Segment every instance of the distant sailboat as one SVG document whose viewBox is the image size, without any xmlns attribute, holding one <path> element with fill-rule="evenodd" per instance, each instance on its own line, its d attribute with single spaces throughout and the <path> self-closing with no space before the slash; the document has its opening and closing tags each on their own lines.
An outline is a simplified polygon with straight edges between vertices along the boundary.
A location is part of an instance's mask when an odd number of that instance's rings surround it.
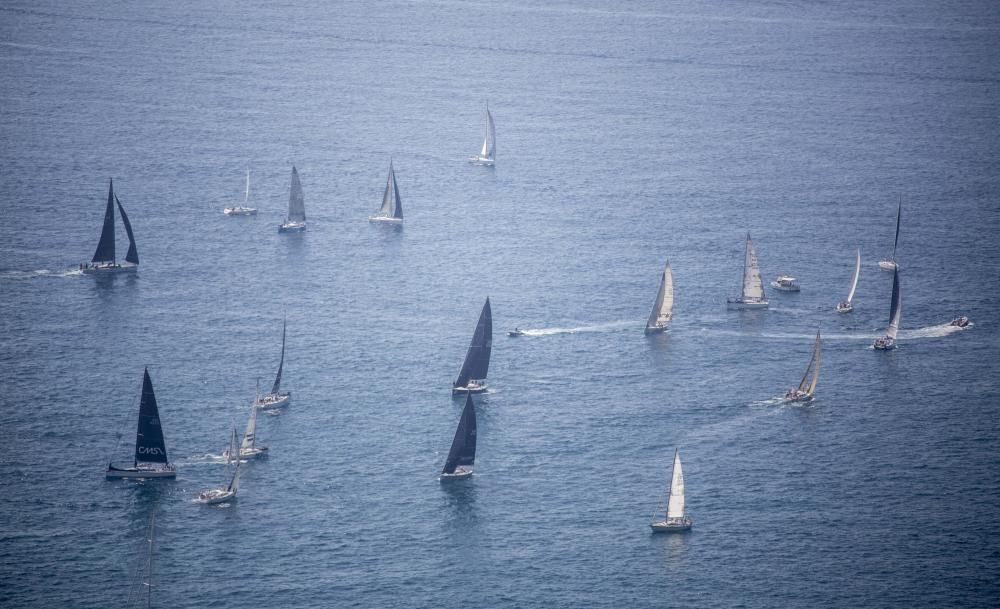
<svg viewBox="0 0 1000 609">
<path fill-rule="evenodd" d="M 90 263 L 80 263 L 80 270 L 85 274 L 103 274 L 121 272 L 132 272 L 137 270 L 139 260 L 132 227 L 123 207 L 114 192 L 113 185 L 113 180 L 109 180 L 109 189 L 102 231 L 98 245 Z M 125 264 L 119 264 L 116 258 L 115 237 L 115 204 L 117 204 L 130 244 L 125 259 Z"/>
<path fill-rule="evenodd" d="M 466 478 L 472 475 L 476 451 L 477 423 L 475 408 L 471 393 L 467 393 L 467 399 L 447 458 L 440 477 L 442 481 L 452 479 Z"/>
<path fill-rule="evenodd" d="M 651 522 L 650 526 L 654 533 L 663 532 L 677 532 L 690 530 L 693 523 L 691 518 L 685 515 L 685 486 L 681 462 L 679 455 L 679 450 L 675 449 L 670 484 L 668 491 L 668 505 L 664 520 Z"/>
<path fill-rule="evenodd" d="M 797 388 L 788 390 L 784 396 L 786 400 L 796 402 L 804 402 L 811 401 L 818 381 L 821 359 L 821 342 L 820 331 L 818 330 L 816 336 L 812 356 L 800 383 Z"/>
<path fill-rule="evenodd" d="M 853 309 L 852 301 L 857 287 L 859 278 L 861 265 L 860 248 L 857 250 L 856 265 L 852 282 L 852 285 L 846 300 L 837 304 L 836 309 L 838 313 L 842 313 L 851 312 Z"/>
<path fill-rule="evenodd" d="M 647 335 L 664 332 L 672 318 L 672 312 L 674 296 L 672 272 L 669 262 L 667 260 L 661 279 L 656 299 L 646 325 L 644 333 Z"/>
<path fill-rule="evenodd" d="M 476 328 L 460 373 L 452 388 L 453 395 L 459 395 L 465 393 L 482 393 L 486 391 L 486 381 L 490 359 L 492 343 L 492 319 L 490 302 L 488 296 L 482 310 Z"/>
<path fill-rule="evenodd" d="M 255 400 L 256 407 L 266 410 L 273 409 L 286 406 L 290 403 L 291 393 L 287 391 L 283 392 L 280 389 L 282 379 L 286 337 L 286 322 L 283 320 L 283 327 L 281 356 L 278 369 L 275 380 L 269 393 L 262 395 L 258 394 Z"/>
<path fill-rule="evenodd" d="M 224 208 L 224 214 L 229 215 L 236 216 L 257 215 L 258 210 L 248 206 L 249 200 L 250 176 L 250 170 L 247 166 L 245 188 L 245 196 L 242 205 L 238 204 L 233 206 Z"/>
<path fill-rule="evenodd" d="M 898 264 L 896 260 L 896 251 L 898 244 L 900 228 L 901 208 L 901 200 L 898 205 L 896 226 L 893 250 L 891 257 L 880 260 L 879 265 L 881 269 L 891 271 L 898 268 Z"/>
<path fill-rule="evenodd" d="M 368 218 L 370 222 L 380 222 L 396 224 L 401 224 L 403 220 L 403 214 L 401 201 L 392 163 L 390 160 L 389 173 L 385 188 L 381 207 L 376 213 Z"/>
<path fill-rule="evenodd" d="M 225 502 L 235 498 L 238 491 L 240 476 L 240 466 L 241 462 L 239 458 L 235 456 L 238 447 L 237 432 L 234 425 L 231 435 L 230 450 L 226 452 L 230 455 L 227 459 L 227 473 L 226 477 L 228 484 L 222 487 L 208 490 L 199 493 L 197 497 L 197 502 L 205 504 L 217 504 Z M 229 467 L 235 462 L 235 468 Z M 232 469 L 232 473 L 230 476 L 230 469 Z"/>
<path fill-rule="evenodd" d="M 875 340 L 873 346 L 877 350 L 890 350 L 895 348 L 896 344 L 896 338 L 901 317 L 901 293 L 898 268 L 894 269 L 892 293 L 890 307 L 890 317 L 886 335 Z"/>
<path fill-rule="evenodd" d="M 257 412 L 258 408 L 256 404 L 252 404 L 250 411 L 250 416 L 242 441 L 239 445 L 239 457 L 245 459 L 253 458 L 268 454 L 268 446 L 258 446 L 256 443 L 256 432 Z M 233 458 L 235 451 L 232 445 L 224 454 L 227 459 Z"/>
<path fill-rule="evenodd" d="M 132 467 L 117 467 L 109 462 L 106 474 L 108 480 L 124 478 L 176 478 L 175 466 L 169 463 L 156 400 L 149 374 L 147 368 L 144 372 L 136 437 L 134 462 Z"/>
<path fill-rule="evenodd" d="M 767 308 L 769 303 L 766 298 L 760 274 L 757 256 L 749 232 L 746 237 L 744 265 L 741 280 L 741 295 L 734 299 L 727 299 L 727 308 L 734 309 L 760 309 Z"/>
<path fill-rule="evenodd" d="M 148 544 L 147 557 L 144 565 L 137 566 L 125 607 L 138 609 L 144 606 L 148 609 L 152 606 L 153 582 L 153 566 L 155 530 L 155 512 L 150 517 L 147 540 Z"/>
<path fill-rule="evenodd" d="M 285 222 L 280 225 L 279 232 L 301 232 L 306 230 L 306 218 L 304 206 L 304 194 L 296 168 L 293 166 L 292 170 L 291 185 L 288 214 Z"/>
<path fill-rule="evenodd" d="M 492 166 L 495 162 L 496 145 L 494 120 L 490 112 L 487 103 L 485 122 L 485 135 L 483 144 L 479 154 L 469 157 L 470 162 L 481 165 Z"/>
</svg>

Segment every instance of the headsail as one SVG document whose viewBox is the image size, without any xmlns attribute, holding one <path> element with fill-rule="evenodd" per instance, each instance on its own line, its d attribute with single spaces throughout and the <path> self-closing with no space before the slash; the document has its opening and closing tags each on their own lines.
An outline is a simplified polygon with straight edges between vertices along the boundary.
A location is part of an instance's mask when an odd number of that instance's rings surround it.
<svg viewBox="0 0 1000 609">
<path fill-rule="evenodd" d="M 647 330 L 657 328 L 669 323 L 672 317 L 673 294 L 672 271 L 668 260 L 663 272 L 656 300 L 646 325 Z"/>
<path fill-rule="evenodd" d="M 487 104 L 486 113 L 485 136 L 483 145 L 480 152 L 480 156 L 491 159 L 495 158 L 495 124 Z"/>
<path fill-rule="evenodd" d="M 283 369 L 283 364 L 285 352 L 286 326 L 287 322 L 283 319 L 283 327 L 282 344 L 281 355 L 279 363 L 279 366 L 274 383 L 271 390 L 271 394 L 276 394 L 279 392 Z"/>
<path fill-rule="evenodd" d="M 135 453 L 135 462 L 168 463 L 164 437 L 158 412 L 157 404 L 150 377 L 146 368 L 144 375 L 140 403 L 140 409 L 137 430 Z"/>
<path fill-rule="evenodd" d="M 860 272 L 861 265 L 860 248 L 857 250 L 856 265 L 853 279 L 851 288 L 848 296 L 846 302 L 851 303 L 853 299 L 858 283 Z"/>
<path fill-rule="evenodd" d="M 475 457 L 476 449 L 477 422 L 474 403 L 471 394 L 467 394 L 466 402 L 442 473 L 447 474 L 452 474 L 458 466 L 473 466 Z"/>
<path fill-rule="evenodd" d="M 129 248 L 127 252 L 125 261 L 134 264 L 139 264 L 139 260 L 133 232 L 131 224 L 122 205 L 118 199 L 117 195 L 115 195 L 115 201 L 122 218 L 123 222 L 129 241 Z"/>
<path fill-rule="evenodd" d="M 667 511 L 666 515 L 668 519 L 675 518 L 683 518 L 685 509 L 685 501 L 684 480 L 681 462 L 679 455 L 679 450 L 675 449 L 669 494 Z"/>
<path fill-rule="evenodd" d="M 304 206 L 304 194 L 297 170 L 293 165 L 288 215 L 288 220 L 295 222 L 306 222 Z"/>
<path fill-rule="evenodd" d="M 763 300 L 765 297 L 763 285 L 760 274 L 757 256 L 749 232 L 747 232 L 744 269 L 742 280 L 742 300 Z"/>
<path fill-rule="evenodd" d="M 381 216 L 403 219 L 403 215 L 401 201 L 396 181 L 392 162 L 390 160 L 389 174 L 384 192 L 382 205 L 378 213 Z"/>
<path fill-rule="evenodd" d="M 800 383 L 796 391 L 803 393 L 808 396 L 812 396 L 815 390 L 818 380 L 821 357 L 821 339 L 820 332 L 818 329 L 815 341 L 812 356 Z"/>
<path fill-rule="evenodd" d="M 109 187 L 108 196 L 102 231 L 99 242 L 92 259 L 93 263 L 108 262 L 114 262 L 116 258 L 115 253 L 115 249 L 114 204 L 115 198 L 112 178 L 109 182 Z"/>
<path fill-rule="evenodd" d="M 458 378 L 454 383 L 454 387 L 465 387 L 471 379 L 480 380 L 487 378 L 492 344 L 492 319 L 490 302 L 488 296 L 480 314 L 480 316 L 464 362 Z"/>
<path fill-rule="evenodd" d="M 887 331 L 887 336 L 895 341 L 901 317 L 901 292 L 899 280 L 899 272 L 897 267 L 894 271 L 889 324 Z"/>
<path fill-rule="evenodd" d="M 255 433 L 257 414 L 257 408 L 255 403 L 251 407 L 251 414 L 241 443 L 237 448 L 237 453 L 238 455 L 240 450 L 250 449 L 254 448 L 255 442 Z M 234 441 L 235 439 L 235 426 L 234 428 Z"/>
</svg>

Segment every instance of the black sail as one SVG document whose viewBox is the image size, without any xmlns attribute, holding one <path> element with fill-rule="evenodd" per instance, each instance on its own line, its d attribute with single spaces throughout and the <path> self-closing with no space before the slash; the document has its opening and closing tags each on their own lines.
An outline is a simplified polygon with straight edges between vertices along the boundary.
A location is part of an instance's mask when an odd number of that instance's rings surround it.
<svg viewBox="0 0 1000 609">
<path fill-rule="evenodd" d="M 123 221 L 129 241 L 129 248 L 127 252 L 125 260 L 130 263 L 135 264 L 139 264 L 139 260 L 132 227 L 124 209 L 116 195 L 115 196 L 115 201 Z"/>
<path fill-rule="evenodd" d="M 482 380 L 487 378 L 492 344 L 492 318 L 489 298 L 487 297 L 479 319 L 462 368 L 458 378 L 454 383 L 454 387 L 464 387 L 468 385 L 470 379 Z"/>
<path fill-rule="evenodd" d="M 472 466 L 475 460 L 477 427 L 475 407 L 471 394 L 467 394 L 467 400 L 448 456 L 443 470 L 444 474 L 452 474 L 458 466 Z"/>
<path fill-rule="evenodd" d="M 113 188 L 113 179 L 109 183 L 108 198 L 101 236 L 92 260 L 94 263 L 115 261 L 114 202 L 115 198 Z"/>
<path fill-rule="evenodd" d="M 135 451 L 135 462 L 145 462 L 168 463 L 167 454 L 155 396 L 147 368 L 144 374 L 141 396 Z"/>
<path fill-rule="evenodd" d="M 286 322 L 283 321 L 283 331 L 281 357 L 276 377 L 270 393 L 275 394 L 279 392 L 283 368 L 283 363 L 285 351 Z"/>
</svg>

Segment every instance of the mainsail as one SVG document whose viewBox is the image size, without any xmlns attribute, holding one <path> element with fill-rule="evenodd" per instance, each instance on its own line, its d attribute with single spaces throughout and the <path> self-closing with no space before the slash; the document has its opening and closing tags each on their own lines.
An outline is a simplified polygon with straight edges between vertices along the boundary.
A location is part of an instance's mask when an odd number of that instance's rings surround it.
<svg viewBox="0 0 1000 609">
<path fill-rule="evenodd" d="M 247 167 L 246 178 L 245 194 L 244 203 L 244 207 L 247 206 L 249 199 L 250 175 L 249 167 Z"/>
<path fill-rule="evenodd" d="M 458 466 L 473 466 L 475 457 L 476 449 L 477 422 L 474 403 L 471 394 L 467 394 L 467 398 L 442 474 L 453 474 Z"/>
<path fill-rule="evenodd" d="M 127 252 L 125 261 L 134 264 L 139 264 L 139 260 L 133 232 L 131 224 L 122 205 L 118 199 L 117 195 L 115 195 L 115 201 L 122 218 L 123 222 L 129 241 L 129 248 Z"/>
<path fill-rule="evenodd" d="M 663 272 L 656 300 L 646 325 L 647 330 L 661 327 L 669 322 L 672 317 L 673 295 L 672 271 L 668 260 Z"/>
<path fill-rule="evenodd" d="M 901 292 L 899 280 L 899 273 L 898 268 L 894 270 L 893 283 L 890 311 L 890 319 L 887 331 L 887 336 L 895 341 L 901 317 Z"/>
<path fill-rule="evenodd" d="M 110 262 L 115 262 L 115 233 L 114 222 L 115 218 L 114 209 L 114 204 L 115 198 L 112 178 L 109 182 L 109 188 L 108 197 L 101 236 L 92 260 L 93 263 Z"/>
<path fill-rule="evenodd" d="M 296 169 L 293 165 L 291 188 L 288 213 L 288 221 L 305 223 L 306 219 L 304 207 L 304 195 L 298 174 Z"/>
<path fill-rule="evenodd" d="M 137 431 L 135 451 L 135 462 L 167 463 L 167 453 L 155 396 L 147 368 L 144 373 L 140 404 L 140 408 Z"/>
<path fill-rule="evenodd" d="M 235 470 L 227 488 L 227 491 L 236 492 L 239 484 L 240 468 L 240 451 L 237 445 L 237 432 L 235 424 L 232 429 L 232 433 L 231 446 L 236 449 L 229 452 L 230 460 L 231 461 L 236 463 Z M 257 410 L 254 407 L 254 412 Z"/>
<path fill-rule="evenodd" d="M 458 378 L 454 383 L 454 387 L 466 387 L 471 379 L 480 380 L 487 378 L 492 344 L 492 318 L 489 298 L 487 297 L 480 316 L 464 362 Z"/>
<path fill-rule="evenodd" d="M 815 390 L 818 380 L 821 358 L 821 341 L 820 332 L 818 329 L 815 341 L 812 356 L 806 370 L 798 387 L 797 391 L 811 397 Z"/>
<path fill-rule="evenodd" d="M 846 302 L 851 303 L 855 293 L 858 283 L 860 272 L 861 265 L 860 248 L 857 251 L 856 266 L 853 279 L 851 288 L 848 296 Z"/>
<path fill-rule="evenodd" d="M 745 259 L 742 281 L 742 300 L 747 301 L 759 301 L 765 299 L 764 291 L 759 269 L 757 257 L 749 232 L 748 231 L 746 240 Z"/>
<path fill-rule="evenodd" d="M 897 214 L 897 218 L 893 250 L 891 260 L 895 261 L 896 257 L 896 251 L 898 243 L 900 229 L 901 207 L 901 200 L 898 205 Z"/>
<path fill-rule="evenodd" d="M 480 153 L 480 157 L 492 159 L 495 157 L 495 127 L 493 118 L 487 104 L 486 113 L 485 136 L 483 145 Z"/>
<path fill-rule="evenodd" d="M 685 507 L 684 482 L 681 461 L 679 455 L 679 450 L 675 449 L 669 494 L 667 512 L 667 519 L 678 518 L 683 518 Z"/>
<path fill-rule="evenodd" d="M 271 390 L 271 394 L 276 394 L 280 391 L 280 386 L 283 369 L 283 365 L 285 350 L 286 326 L 287 322 L 283 319 L 283 327 L 282 344 L 281 355 L 279 363 L 279 366 L 274 383 Z"/>
<path fill-rule="evenodd" d="M 383 197 L 382 205 L 378 213 L 381 216 L 403 219 L 403 215 L 401 201 L 394 173 L 392 162 L 390 161 L 389 173 Z"/>
<path fill-rule="evenodd" d="M 254 448 L 255 442 L 255 433 L 257 414 L 257 408 L 255 404 L 251 408 L 251 414 L 241 443 L 237 448 L 235 454 L 239 455 L 241 450 L 245 450 Z M 235 440 L 235 426 L 234 428 L 234 442 Z"/>
</svg>

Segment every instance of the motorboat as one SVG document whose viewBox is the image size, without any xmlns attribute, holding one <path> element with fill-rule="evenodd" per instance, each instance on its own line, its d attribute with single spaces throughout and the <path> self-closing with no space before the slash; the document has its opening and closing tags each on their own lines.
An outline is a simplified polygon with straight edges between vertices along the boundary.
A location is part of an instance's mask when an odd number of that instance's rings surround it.
<svg viewBox="0 0 1000 609">
<path fill-rule="evenodd" d="M 959 315 L 951 321 L 949 325 L 952 326 L 963 328 L 968 326 L 970 322 L 969 318 L 963 315 Z"/>
<path fill-rule="evenodd" d="M 650 525 L 653 533 L 683 532 L 691 529 L 693 521 L 685 512 L 685 485 L 679 452 L 676 448 L 668 491 L 668 505 L 664 520 L 653 521 Z"/>
<path fill-rule="evenodd" d="M 800 292 L 800 287 L 795 278 L 787 275 L 779 275 L 776 279 L 771 282 L 771 286 L 780 291 L 791 292 Z"/>
<path fill-rule="evenodd" d="M 131 224 L 122 205 L 114 191 L 113 184 L 113 178 L 109 182 L 109 189 L 102 230 L 99 242 L 91 261 L 79 264 L 79 271 L 84 274 L 91 275 L 102 275 L 136 271 L 139 263 L 135 240 Z M 125 263 L 121 263 L 116 259 L 115 226 L 115 208 L 116 204 L 129 240 L 129 248 L 126 254 Z"/>
<path fill-rule="evenodd" d="M 472 476 L 476 450 L 477 426 L 475 407 L 471 394 L 467 394 L 465 405 L 451 445 L 447 459 L 439 479 L 443 481 L 465 478 Z"/>
<path fill-rule="evenodd" d="M 508 331 L 507 334 L 510 337 L 521 337 L 525 335 L 525 332 L 516 327 L 513 331 Z"/>
<path fill-rule="evenodd" d="M 290 195 L 288 210 L 288 214 L 285 221 L 279 227 L 279 233 L 301 232 L 306 230 L 306 217 L 304 207 L 304 194 L 297 170 L 293 165 L 292 171 Z"/>
<path fill-rule="evenodd" d="M 758 260 L 752 240 L 748 231 L 746 238 L 743 270 L 741 278 L 741 293 L 739 297 L 727 299 L 727 309 L 766 309 L 770 305 L 765 294 L 760 274 Z"/>
</svg>

